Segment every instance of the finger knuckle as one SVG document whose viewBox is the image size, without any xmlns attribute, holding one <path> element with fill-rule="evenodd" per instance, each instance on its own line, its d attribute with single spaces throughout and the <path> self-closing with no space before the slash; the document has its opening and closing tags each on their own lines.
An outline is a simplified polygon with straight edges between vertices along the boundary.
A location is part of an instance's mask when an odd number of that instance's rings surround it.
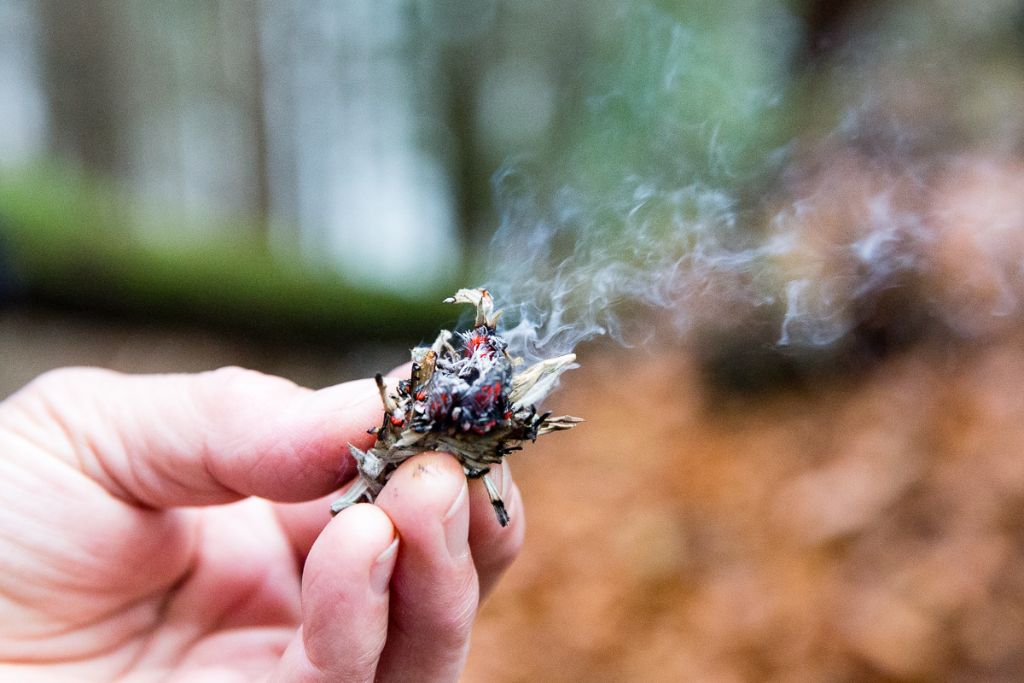
<svg viewBox="0 0 1024 683">
<path fill-rule="evenodd" d="M 25 392 L 43 396 L 61 395 L 79 387 L 92 385 L 104 381 L 115 373 L 111 371 L 99 368 L 70 366 L 49 370 L 41 374 L 31 381 L 25 388 Z"/>
<path fill-rule="evenodd" d="M 212 387 L 219 389 L 237 389 L 242 390 L 255 384 L 265 382 L 270 377 L 258 371 L 236 366 L 225 366 L 201 374 L 202 380 Z"/>
<path fill-rule="evenodd" d="M 296 386 L 291 382 L 283 378 L 265 374 L 258 371 L 236 366 L 227 366 L 199 374 L 195 385 L 198 391 L 198 402 L 214 411 L 224 408 L 236 409 L 240 405 L 245 405 L 255 395 L 265 395 L 267 389 L 286 389 Z"/>
</svg>

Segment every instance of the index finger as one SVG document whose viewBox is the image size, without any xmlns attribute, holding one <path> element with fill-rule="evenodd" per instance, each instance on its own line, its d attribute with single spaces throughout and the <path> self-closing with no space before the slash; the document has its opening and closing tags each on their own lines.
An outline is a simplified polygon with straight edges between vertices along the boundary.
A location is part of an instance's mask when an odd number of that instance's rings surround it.
<svg viewBox="0 0 1024 683">
<path fill-rule="evenodd" d="M 380 401 L 373 381 L 364 379 L 313 392 L 283 379 L 233 367 L 194 375 L 127 375 L 93 368 L 75 368 L 48 372 L 0 405 L 0 425 L 29 435 L 29 442 L 77 467 L 115 495 L 134 503 L 155 507 L 225 503 L 252 495 L 279 501 L 304 501 L 326 494 L 354 475 L 354 463 L 346 450 L 349 443 L 367 448 L 374 438 L 365 431 L 380 419 Z"/>
</svg>

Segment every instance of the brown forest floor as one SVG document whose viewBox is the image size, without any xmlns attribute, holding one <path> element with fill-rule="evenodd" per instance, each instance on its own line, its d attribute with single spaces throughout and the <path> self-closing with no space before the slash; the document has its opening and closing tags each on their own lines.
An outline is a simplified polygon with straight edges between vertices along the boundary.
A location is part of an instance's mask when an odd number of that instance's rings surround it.
<svg viewBox="0 0 1024 683">
<path fill-rule="evenodd" d="M 1024 680 L 1024 340 L 1017 338 L 973 349 L 923 346 L 881 362 L 860 377 L 833 377 L 792 389 L 745 397 L 711 395 L 693 363 L 681 358 L 618 354 L 587 358 L 557 399 L 557 406 L 590 420 L 572 433 L 549 437 L 515 459 L 514 470 L 527 501 L 528 535 L 523 556 L 482 611 L 466 681 L 663 681 Z"/>
</svg>

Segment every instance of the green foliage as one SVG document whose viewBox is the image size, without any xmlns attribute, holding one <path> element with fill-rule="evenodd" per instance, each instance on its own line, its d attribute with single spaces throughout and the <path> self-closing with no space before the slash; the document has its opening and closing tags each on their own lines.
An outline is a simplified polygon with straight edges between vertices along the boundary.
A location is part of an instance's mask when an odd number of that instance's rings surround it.
<svg viewBox="0 0 1024 683">
<path fill-rule="evenodd" d="M 414 342 L 435 332 L 439 324 L 450 322 L 455 314 L 439 303 L 457 284 L 408 299 L 354 285 L 338 273 L 305 269 L 297 259 L 273 258 L 257 240 L 258 228 L 204 231 L 167 229 L 174 219 L 146 217 L 142 209 L 110 185 L 50 167 L 37 167 L 0 175 L 0 233 L 19 278 L 34 298 L 62 305 L 103 310 L 147 318 L 184 319 L 277 337 L 338 339 L 367 336 L 380 337 L 395 336 Z M 218 234 L 232 234 L 230 241 L 214 237 Z M 254 236 L 248 241 L 239 238 L 240 233 Z"/>
</svg>

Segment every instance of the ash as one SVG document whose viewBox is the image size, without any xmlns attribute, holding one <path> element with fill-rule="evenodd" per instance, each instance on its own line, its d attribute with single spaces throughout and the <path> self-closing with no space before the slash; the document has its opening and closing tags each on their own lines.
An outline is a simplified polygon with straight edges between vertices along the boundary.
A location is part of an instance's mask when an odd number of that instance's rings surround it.
<svg viewBox="0 0 1024 683">
<path fill-rule="evenodd" d="M 431 346 L 413 348 L 411 378 L 400 381 L 392 394 L 379 374 L 375 377 L 385 412 L 381 425 L 369 431 L 377 436 L 374 446 L 365 452 L 350 444 L 349 449 L 357 463 L 358 477 L 331 507 L 332 515 L 358 502 L 373 502 L 397 467 L 411 456 L 424 451 L 445 451 L 457 457 L 468 478 L 482 478 L 500 524 L 506 527 L 510 518 L 495 485 L 487 475 L 492 465 L 500 464 L 505 456 L 522 448 L 522 444 L 547 433 L 570 429 L 583 420 L 570 416 L 555 417 L 537 411 L 536 405 L 554 388 L 561 373 L 575 366 L 574 353 L 544 360 L 520 371 L 522 361 L 508 355 L 507 345 L 495 329 L 501 313 L 495 310 L 490 292 L 483 289 L 461 289 L 445 303 L 471 304 L 477 308 L 473 330 L 455 333 L 443 329 Z"/>
</svg>

